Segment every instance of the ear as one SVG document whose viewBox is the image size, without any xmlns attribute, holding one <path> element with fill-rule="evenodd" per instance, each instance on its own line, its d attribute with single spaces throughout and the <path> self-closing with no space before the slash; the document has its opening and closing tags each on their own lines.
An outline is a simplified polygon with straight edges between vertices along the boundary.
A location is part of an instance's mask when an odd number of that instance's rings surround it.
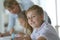
<svg viewBox="0 0 60 40">
<path fill-rule="evenodd" d="M 44 15 L 42 14 L 41 13 L 40 17 L 43 21 L 44 19 Z"/>
</svg>

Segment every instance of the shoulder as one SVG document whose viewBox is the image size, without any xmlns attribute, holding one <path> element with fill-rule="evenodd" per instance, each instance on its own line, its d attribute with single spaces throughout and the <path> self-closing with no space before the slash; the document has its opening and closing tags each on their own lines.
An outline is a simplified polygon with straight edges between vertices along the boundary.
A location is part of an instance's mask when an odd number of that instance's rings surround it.
<svg viewBox="0 0 60 40">
<path fill-rule="evenodd" d="M 45 22 L 44 26 L 40 31 L 44 34 L 52 34 L 50 33 L 55 34 L 56 34 L 56 31 L 52 25 L 46 22 Z"/>
<path fill-rule="evenodd" d="M 57 40 L 58 35 L 57 34 L 54 28 L 48 23 L 46 23 L 44 27 L 41 29 L 39 33 L 40 33 L 40 36 L 37 38 L 42 37 L 43 37 L 47 39 L 52 40 Z M 54 38 L 55 38 L 56 39 L 54 39 Z"/>
</svg>

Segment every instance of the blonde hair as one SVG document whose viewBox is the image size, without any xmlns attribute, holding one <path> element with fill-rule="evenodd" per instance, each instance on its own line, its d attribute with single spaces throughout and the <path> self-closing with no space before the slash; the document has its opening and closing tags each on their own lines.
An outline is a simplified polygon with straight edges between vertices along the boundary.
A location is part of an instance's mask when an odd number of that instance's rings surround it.
<svg viewBox="0 0 60 40">
<path fill-rule="evenodd" d="M 33 30 L 33 29 L 28 23 L 27 16 L 26 18 L 25 11 L 21 12 L 19 15 L 18 13 L 18 18 L 22 18 L 26 21 L 25 26 L 25 28 L 30 30 L 31 34 Z M 28 30 L 27 29 L 27 31 L 28 31 Z"/>
<path fill-rule="evenodd" d="M 38 16 L 39 15 L 43 14 L 43 9 L 40 7 L 36 5 L 34 5 L 28 9 L 26 13 L 26 15 L 29 11 L 33 11 L 37 12 Z"/>
</svg>

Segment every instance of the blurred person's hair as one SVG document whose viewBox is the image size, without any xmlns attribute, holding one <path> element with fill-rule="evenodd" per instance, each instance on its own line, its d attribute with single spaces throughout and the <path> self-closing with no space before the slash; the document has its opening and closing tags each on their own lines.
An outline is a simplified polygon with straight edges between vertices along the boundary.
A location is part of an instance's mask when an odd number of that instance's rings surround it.
<svg viewBox="0 0 60 40">
<path fill-rule="evenodd" d="M 11 8 L 13 4 L 14 5 L 19 5 L 17 1 L 15 0 L 5 0 L 4 3 L 4 7 L 7 8 Z"/>
<path fill-rule="evenodd" d="M 24 27 L 27 29 L 29 29 L 31 32 L 32 34 L 33 29 L 28 23 L 27 16 L 26 18 L 25 12 L 27 11 L 24 11 L 19 14 L 18 15 L 19 20 L 21 18 L 25 20 L 26 22 Z"/>
</svg>

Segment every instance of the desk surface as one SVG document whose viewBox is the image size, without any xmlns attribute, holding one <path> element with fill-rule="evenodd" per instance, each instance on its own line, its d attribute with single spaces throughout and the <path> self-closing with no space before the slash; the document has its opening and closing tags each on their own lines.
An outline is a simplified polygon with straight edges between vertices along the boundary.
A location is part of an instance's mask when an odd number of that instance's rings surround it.
<svg viewBox="0 0 60 40">
<path fill-rule="evenodd" d="M 7 36 L 5 37 L 0 37 L 0 40 L 11 40 L 11 36 Z"/>
<path fill-rule="evenodd" d="M 0 37 L 0 40 L 11 40 L 12 37 L 10 36 L 3 36 L 5 37 Z M 19 37 L 18 34 L 15 34 L 15 37 Z"/>
</svg>

